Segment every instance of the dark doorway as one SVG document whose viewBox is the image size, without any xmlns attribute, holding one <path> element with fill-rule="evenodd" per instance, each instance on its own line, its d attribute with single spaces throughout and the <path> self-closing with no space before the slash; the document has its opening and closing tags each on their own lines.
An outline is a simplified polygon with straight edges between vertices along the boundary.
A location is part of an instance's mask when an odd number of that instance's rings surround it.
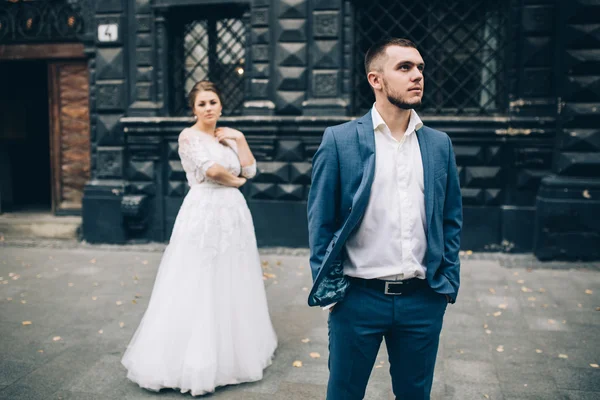
<svg viewBox="0 0 600 400">
<path fill-rule="evenodd" d="M 50 211 L 52 206 L 51 201 L 51 179 L 50 166 L 48 68 L 46 61 L 0 61 L 0 198 L 2 211 L 20 211 L 29 210 Z"/>
</svg>

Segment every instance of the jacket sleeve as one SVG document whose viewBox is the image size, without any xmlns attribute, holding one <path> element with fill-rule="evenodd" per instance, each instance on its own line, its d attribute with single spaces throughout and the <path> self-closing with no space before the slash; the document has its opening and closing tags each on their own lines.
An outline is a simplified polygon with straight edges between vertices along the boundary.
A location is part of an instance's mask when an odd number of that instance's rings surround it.
<svg viewBox="0 0 600 400">
<path fill-rule="evenodd" d="M 308 200 L 308 225 L 310 256 L 310 265 L 314 283 L 336 229 L 336 223 L 339 211 L 338 205 L 340 188 L 339 163 L 336 144 L 331 128 L 326 128 L 321 143 L 313 159 L 312 180 Z"/>
<path fill-rule="evenodd" d="M 449 148 L 448 173 L 447 177 L 446 196 L 444 201 L 443 218 L 444 252 L 440 269 L 441 273 L 447 278 L 455 290 L 454 294 L 449 294 L 452 303 L 456 302 L 460 280 L 460 261 L 459 257 L 460 243 L 460 238 L 463 220 L 462 211 L 462 197 L 455 157 L 451 140 L 448 136 Z"/>
</svg>

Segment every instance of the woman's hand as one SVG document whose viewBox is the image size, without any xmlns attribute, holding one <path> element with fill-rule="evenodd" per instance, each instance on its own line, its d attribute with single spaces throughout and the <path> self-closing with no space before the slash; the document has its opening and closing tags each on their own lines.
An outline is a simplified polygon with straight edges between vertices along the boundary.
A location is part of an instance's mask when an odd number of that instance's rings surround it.
<svg viewBox="0 0 600 400">
<path fill-rule="evenodd" d="M 239 188 L 244 185 L 247 181 L 247 179 L 243 177 L 239 177 L 236 179 L 235 186 L 237 188 Z"/>
<path fill-rule="evenodd" d="M 215 135 L 219 142 L 221 142 L 226 139 L 239 140 L 244 138 L 244 135 L 239 131 L 231 128 L 225 127 L 220 127 L 215 130 Z"/>
</svg>

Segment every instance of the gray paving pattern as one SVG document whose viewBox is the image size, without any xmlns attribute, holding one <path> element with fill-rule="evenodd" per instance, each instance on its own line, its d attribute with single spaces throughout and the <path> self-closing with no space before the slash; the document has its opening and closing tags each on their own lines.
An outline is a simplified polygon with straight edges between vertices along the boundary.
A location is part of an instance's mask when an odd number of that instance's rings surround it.
<svg viewBox="0 0 600 400">
<path fill-rule="evenodd" d="M 146 307 L 162 251 L 163 245 L 121 246 L 99 246 L 57 241 L 34 242 L 0 242 L 0 399 L 60 399 L 102 400 L 173 399 L 192 398 L 188 395 L 167 389 L 157 393 L 145 391 L 127 380 L 119 360 Z M 482 254 L 463 254 L 461 291 L 457 304 L 449 307 L 445 316 L 432 399 L 491 399 L 495 400 L 554 399 L 588 400 L 600 398 L 600 278 L 599 263 L 540 263 L 528 255 Z M 327 379 L 327 312 L 307 307 L 306 298 L 310 280 L 307 250 L 281 249 L 261 250 L 266 278 L 265 282 L 272 319 L 279 338 L 279 346 L 272 366 L 268 368 L 262 381 L 221 388 L 206 399 L 324 399 Z M 366 399 L 392 399 L 386 354 L 383 347 L 371 376 Z M 293 367 L 294 361 L 302 361 L 302 367 Z"/>
</svg>

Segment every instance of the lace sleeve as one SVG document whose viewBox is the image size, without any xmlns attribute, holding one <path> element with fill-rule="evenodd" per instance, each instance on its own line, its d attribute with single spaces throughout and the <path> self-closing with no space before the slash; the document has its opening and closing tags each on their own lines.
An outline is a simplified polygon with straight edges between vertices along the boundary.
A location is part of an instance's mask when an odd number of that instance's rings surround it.
<svg viewBox="0 0 600 400">
<path fill-rule="evenodd" d="M 252 164 L 244 167 L 241 167 L 241 173 L 240 175 L 245 178 L 249 179 L 253 178 L 256 174 L 257 170 L 256 162 L 255 160 Z M 233 140 L 227 139 L 226 141 L 229 147 L 230 147 L 234 150 L 237 155 L 238 153 L 237 143 Z"/>
<path fill-rule="evenodd" d="M 179 138 L 179 154 L 182 161 L 191 164 L 195 171 L 201 174 L 204 179 L 206 173 L 209 168 L 216 164 L 206 146 L 199 138 L 183 134 Z"/>
<path fill-rule="evenodd" d="M 241 175 L 245 178 L 249 179 L 253 178 L 256 174 L 257 170 L 256 162 L 255 160 L 252 164 L 244 167 L 242 167 Z"/>
</svg>

